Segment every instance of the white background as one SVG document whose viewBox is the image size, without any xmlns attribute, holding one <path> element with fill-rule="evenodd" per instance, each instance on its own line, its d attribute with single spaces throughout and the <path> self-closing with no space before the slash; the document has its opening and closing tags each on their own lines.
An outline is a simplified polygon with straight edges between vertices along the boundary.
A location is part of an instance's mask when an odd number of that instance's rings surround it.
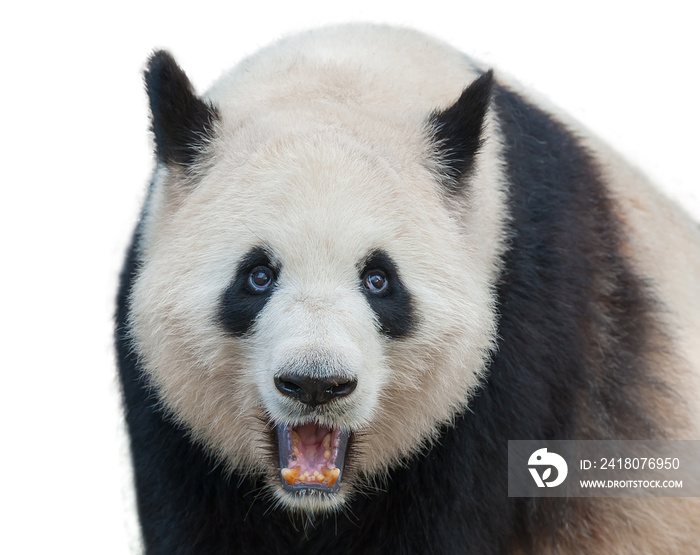
<svg viewBox="0 0 700 555">
<path fill-rule="evenodd" d="M 698 217 L 700 210 L 697 170 L 700 125 L 697 16 L 691 2 L 566 2 L 432 1 L 425 3 L 366 1 L 222 2 L 172 0 L 168 2 L 74 2 L 5 2 L 0 19 L 1 118 L 0 122 L 2 199 L 0 203 L 2 250 L 2 373 L 0 379 L 0 478 L 0 553 L 128 554 L 125 459 L 112 346 L 112 311 L 120 264 L 151 170 L 151 146 L 141 72 L 147 56 L 156 46 L 170 49 L 200 92 L 240 58 L 284 34 L 331 22 L 370 21 L 408 25 L 427 31 L 519 78 L 577 117 L 646 170 Z"/>
</svg>

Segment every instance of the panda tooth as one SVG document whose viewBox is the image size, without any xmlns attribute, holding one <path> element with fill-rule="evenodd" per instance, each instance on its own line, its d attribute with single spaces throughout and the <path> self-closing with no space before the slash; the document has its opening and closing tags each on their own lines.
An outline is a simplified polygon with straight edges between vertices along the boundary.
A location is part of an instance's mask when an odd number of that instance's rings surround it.
<svg viewBox="0 0 700 555">
<path fill-rule="evenodd" d="M 323 442 L 323 446 L 327 451 L 330 447 L 331 441 L 331 435 L 329 432 L 324 438 L 322 444 Z"/>
<path fill-rule="evenodd" d="M 329 460 L 331 456 L 331 452 L 330 449 L 326 449 L 324 452 L 324 459 Z"/>
<path fill-rule="evenodd" d="M 332 487 L 335 484 L 339 477 L 340 471 L 338 468 L 333 468 L 335 469 L 330 470 L 328 474 L 327 473 L 326 478 L 328 481 L 328 485 Z"/>
<path fill-rule="evenodd" d="M 288 485 L 292 485 L 296 482 L 300 472 L 300 468 L 297 467 L 293 469 L 285 468 L 281 470 L 281 474 L 283 478 L 287 483 Z"/>
</svg>

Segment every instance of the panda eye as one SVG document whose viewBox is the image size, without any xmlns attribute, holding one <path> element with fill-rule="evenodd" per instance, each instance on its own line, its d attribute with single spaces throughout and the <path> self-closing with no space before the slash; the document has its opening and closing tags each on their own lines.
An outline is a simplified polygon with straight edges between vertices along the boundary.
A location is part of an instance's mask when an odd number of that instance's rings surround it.
<svg viewBox="0 0 700 555">
<path fill-rule="evenodd" d="M 388 286 L 388 279 L 386 275 L 383 271 L 375 269 L 376 270 L 368 270 L 364 275 L 362 280 L 365 288 L 371 293 L 379 293 L 384 291 Z"/>
<path fill-rule="evenodd" d="M 263 293 L 270 289 L 274 282 L 274 273 L 268 266 L 258 266 L 251 271 L 248 278 L 248 284 L 254 293 Z"/>
</svg>

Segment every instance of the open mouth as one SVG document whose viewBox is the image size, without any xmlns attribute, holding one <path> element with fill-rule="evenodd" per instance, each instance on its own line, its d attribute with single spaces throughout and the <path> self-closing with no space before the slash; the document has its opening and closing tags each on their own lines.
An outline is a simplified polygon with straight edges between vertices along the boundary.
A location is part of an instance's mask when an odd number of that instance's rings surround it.
<svg viewBox="0 0 700 555">
<path fill-rule="evenodd" d="M 278 436 L 280 471 L 283 488 L 291 491 L 320 490 L 324 492 L 333 493 L 338 491 L 342 477 L 345 457 L 349 436 L 349 432 L 322 426 L 314 423 L 294 426 L 276 425 L 276 431 Z"/>
</svg>

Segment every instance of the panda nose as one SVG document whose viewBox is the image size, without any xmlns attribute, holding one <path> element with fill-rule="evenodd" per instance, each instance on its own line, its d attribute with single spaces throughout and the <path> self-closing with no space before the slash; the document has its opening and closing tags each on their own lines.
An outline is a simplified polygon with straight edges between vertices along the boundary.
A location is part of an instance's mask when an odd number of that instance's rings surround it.
<svg viewBox="0 0 700 555">
<path fill-rule="evenodd" d="M 345 376 L 332 376 L 320 378 L 290 374 L 275 377 L 275 384 L 277 389 L 283 394 L 313 407 L 327 403 L 332 400 L 346 396 L 353 392 L 357 385 L 357 380 L 352 379 L 348 380 Z"/>
</svg>

